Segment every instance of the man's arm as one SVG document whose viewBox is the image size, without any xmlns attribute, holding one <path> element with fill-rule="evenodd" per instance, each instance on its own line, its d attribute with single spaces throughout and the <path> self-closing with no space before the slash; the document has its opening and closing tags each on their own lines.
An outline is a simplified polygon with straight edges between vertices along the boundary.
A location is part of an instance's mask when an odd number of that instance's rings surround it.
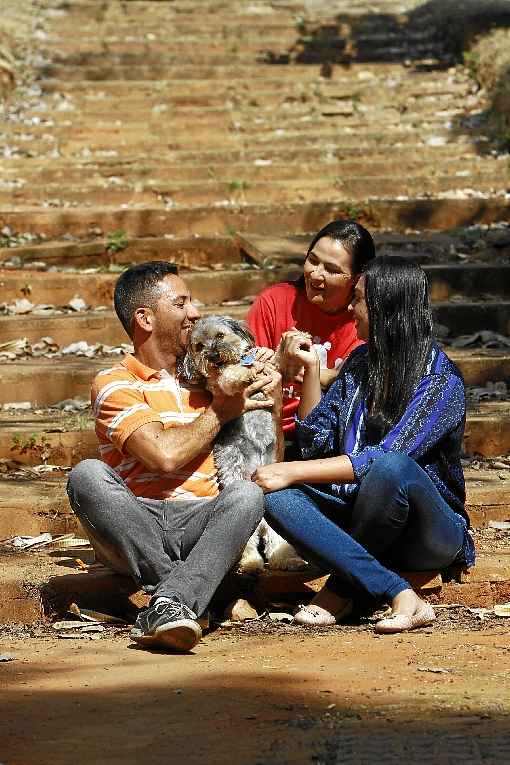
<svg viewBox="0 0 510 765">
<path fill-rule="evenodd" d="M 277 390 L 276 379 L 278 375 L 267 368 L 269 373 L 258 378 L 241 393 L 231 396 L 226 396 L 220 392 L 216 392 L 207 409 L 193 422 L 164 429 L 161 422 L 151 422 L 138 428 L 125 442 L 125 450 L 140 461 L 151 471 L 162 473 L 172 473 L 190 462 L 201 453 L 209 448 L 222 425 L 248 411 L 259 409 L 272 409 L 275 403 L 272 397 L 262 401 L 249 398 L 262 389 L 267 394 L 273 390 Z"/>
</svg>

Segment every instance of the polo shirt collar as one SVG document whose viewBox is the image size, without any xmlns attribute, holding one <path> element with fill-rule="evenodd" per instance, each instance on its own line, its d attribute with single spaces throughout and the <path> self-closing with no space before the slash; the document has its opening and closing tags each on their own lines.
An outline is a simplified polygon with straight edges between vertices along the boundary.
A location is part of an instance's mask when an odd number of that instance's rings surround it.
<svg viewBox="0 0 510 765">
<path fill-rule="evenodd" d="M 159 379 L 166 376 L 171 376 L 165 369 L 159 370 L 155 370 L 145 365 L 137 359 L 131 354 L 125 354 L 124 358 L 122 359 L 121 364 L 127 368 L 130 372 L 140 379 L 147 381 L 153 379 Z"/>
</svg>

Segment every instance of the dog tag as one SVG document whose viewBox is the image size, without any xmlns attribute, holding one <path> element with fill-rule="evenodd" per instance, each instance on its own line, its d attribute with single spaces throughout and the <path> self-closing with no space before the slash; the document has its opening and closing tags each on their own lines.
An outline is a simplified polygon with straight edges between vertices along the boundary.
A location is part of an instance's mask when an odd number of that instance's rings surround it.
<svg viewBox="0 0 510 765">
<path fill-rule="evenodd" d="M 250 351 L 244 356 L 240 359 L 240 364 L 246 366 L 251 366 L 254 362 L 256 357 L 254 351 Z"/>
</svg>

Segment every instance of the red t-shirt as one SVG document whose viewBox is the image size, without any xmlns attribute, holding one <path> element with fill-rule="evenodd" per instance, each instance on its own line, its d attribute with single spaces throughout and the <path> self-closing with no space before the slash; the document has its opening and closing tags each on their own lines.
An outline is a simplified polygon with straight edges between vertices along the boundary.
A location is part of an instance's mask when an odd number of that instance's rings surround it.
<svg viewBox="0 0 510 765">
<path fill-rule="evenodd" d="M 361 343 L 356 334 L 352 313 L 346 310 L 335 314 L 325 313 L 308 301 L 304 289 L 299 289 L 293 282 L 282 282 L 267 288 L 260 293 L 249 310 L 247 322 L 256 339 L 257 345 L 277 350 L 282 334 L 293 327 L 311 334 L 321 361 L 321 367 L 333 368 Z M 299 384 L 284 387 L 282 423 L 286 438 L 293 438 L 295 425 L 293 420 L 299 404 Z"/>
</svg>

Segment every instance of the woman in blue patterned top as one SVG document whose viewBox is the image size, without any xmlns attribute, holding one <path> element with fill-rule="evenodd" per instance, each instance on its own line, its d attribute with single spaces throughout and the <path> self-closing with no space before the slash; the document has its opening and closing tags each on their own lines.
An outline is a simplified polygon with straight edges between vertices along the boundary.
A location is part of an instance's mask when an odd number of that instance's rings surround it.
<svg viewBox="0 0 510 765">
<path fill-rule="evenodd" d="M 286 335 L 286 349 L 289 357 L 303 364 L 305 371 L 297 423 L 297 435 L 303 460 L 260 467 L 251 478 L 266 491 L 266 516 L 271 524 L 308 559 L 331 573 L 327 583 L 308 606 L 302 606 L 294 616 L 297 624 L 318 626 L 337 623 L 352 611 L 352 598 L 364 592 L 379 601 L 391 602 L 391 614 L 376 624 L 376 632 L 397 632 L 429 624 L 436 618 L 432 607 L 416 595 L 408 583 L 394 571 L 443 569 L 455 562 L 474 563 L 474 548 L 468 529 L 469 521 L 464 509 L 465 489 L 460 457 L 465 420 L 464 382 L 458 369 L 434 341 L 426 277 L 421 268 L 400 258 L 377 258 L 371 263 L 357 283 L 352 307 L 359 338 L 368 341 L 349 356 L 335 384 L 321 397 L 318 359 L 310 344 L 293 331 Z"/>
</svg>

